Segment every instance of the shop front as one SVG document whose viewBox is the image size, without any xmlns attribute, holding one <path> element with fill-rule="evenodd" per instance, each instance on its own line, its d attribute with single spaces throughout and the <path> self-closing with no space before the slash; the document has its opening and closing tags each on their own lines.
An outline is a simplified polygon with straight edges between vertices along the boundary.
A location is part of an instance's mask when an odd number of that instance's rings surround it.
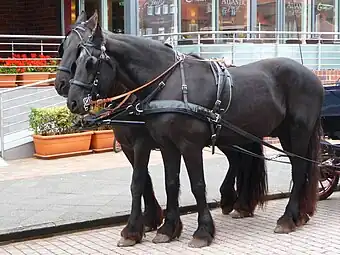
<svg viewBox="0 0 340 255">
<path fill-rule="evenodd" d="M 141 35 L 174 32 L 184 32 L 207 31 L 215 30 L 218 31 L 233 31 L 237 30 L 260 31 L 289 31 L 288 37 L 296 37 L 296 32 L 339 32 L 339 7 L 340 5 L 338 0 L 215 0 L 139 0 L 139 32 Z M 272 38 L 275 35 L 265 35 Z M 325 38 L 330 35 L 320 35 Z"/>
</svg>

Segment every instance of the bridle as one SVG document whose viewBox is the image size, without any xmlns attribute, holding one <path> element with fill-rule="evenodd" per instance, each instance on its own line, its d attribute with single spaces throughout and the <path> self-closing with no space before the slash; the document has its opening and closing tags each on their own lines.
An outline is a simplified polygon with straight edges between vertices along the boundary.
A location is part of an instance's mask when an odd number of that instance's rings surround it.
<svg viewBox="0 0 340 255">
<path fill-rule="evenodd" d="M 60 58 L 62 58 L 64 51 L 63 46 L 65 41 L 71 32 L 75 32 L 79 38 L 80 40 L 80 42 L 78 46 L 85 40 L 79 31 L 80 30 L 83 32 L 87 31 L 85 30 L 87 29 L 83 26 L 86 25 L 87 21 L 83 22 L 82 22 L 74 28 L 71 29 L 65 36 L 65 37 L 61 43 L 58 48 L 58 54 Z M 57 68 L 57 70 L 66 72 L 67 73 L 72 74 L 72 70 L 71 67 L 67 67 L 60 65 Z"/>
<path fill-rule="evenodd" d="M 70 80 L 70 86 L 74 85 L 82 88 L 89 92 L 88 96 L 83 99 L 83 103 L 86 111 L 91 104 L 91 101 L 95 101 L 100 98 L 100 94 L 99 81 L 101 66 L 103 62 L 105 62 L 110 65 L 111 68 L 113 68 L 113 65 L 109 56 L 107 55 L 104 41 L 99 49 L 97 46 L 90 42 L 83 42 L 78 46 L 81 47 L 84 51 L 85 49 L 86 54 L 90 57 L 96 58 L 95 73 L 94 73 L 92 81 L 88 83 L 84 83 L 84 82 L 73 79 Z M 97 58 L 91 54 L 88 48 L 89 47 L 91 47 L 95 49 L 100 50 L 100 54 L 98 58 Z"/>
<path fill-rule="evenodd" d="M 83 98 L 83 104 L 85 111 L 88 111 L 89 107 L 94 104 L 103 103 L 111 103 L 119 99 L 124 98 L 115 108 L 108 111 L 108 114 L 122 106 L 129 98 L 132 94 L 145 88 L 151 85 L 161 78 L 165 76 L 170 76 L 175 67 L 183 62 L 185 58 L 185 55 L 175 51 L 177 61 L 162 73 L 148 82 L 137 88 L 114 97 L 102 99 L 100 99 L 100 90 L 98 84 L 101 66 L 102 62 L 107 62 L 113 69 L 113 65 L 111 59 L 106 52 L 105 39 L 100 48 L 92 43 L 90 42 L 84 42 L 80 43 L 79 47 L 82 47 L 90 57 L 97 58 L 91 54 L 87 47 L 92 47 L 100 51 L 100 55 L 97 59 L 95 69 L 95 73 L 91 82 L 87 83 L 73 79 L 70 80 L 70 84 L 83 88 L 91 93 L 87 97 Z M 163 81 L 159 84 L 165 84 Z"/>
</svg>

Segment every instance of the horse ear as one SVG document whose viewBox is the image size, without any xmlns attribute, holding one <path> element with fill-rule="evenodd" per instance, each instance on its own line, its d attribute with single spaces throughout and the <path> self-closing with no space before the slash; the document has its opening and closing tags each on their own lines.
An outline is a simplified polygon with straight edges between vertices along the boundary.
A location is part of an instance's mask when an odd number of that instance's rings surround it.
<svg viewBox="0 0 340 255">
<path fill-rule="evenodd" d="M 97 46 L 101 46 L 104 40 L 104 36 L 100 25 L 98 24 L 93 34 L 93 43 Z"/>
<path fill-rule="evenodd" d="M 98 13 L 97 8 L 94 13 L 87 21 L 87 27 L 91 29 L 92 30 L 93 30 L 97 27 L 98 21 Z"/>
<path fill-rule="evenodd" d="M 87 19 L 87 15 L 85 11 L 83 10 L 77 18 L 76 22 L 75 23 L 77 24 L 83 22 L 85 22 Z"/>
</svg>

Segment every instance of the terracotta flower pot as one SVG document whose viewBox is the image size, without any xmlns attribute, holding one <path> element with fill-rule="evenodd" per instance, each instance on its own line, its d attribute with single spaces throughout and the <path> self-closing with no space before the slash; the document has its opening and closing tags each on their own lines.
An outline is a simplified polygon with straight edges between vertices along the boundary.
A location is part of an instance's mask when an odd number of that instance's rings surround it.
<svg viewBox="0 0 340 255">
<path fill-rule="evenodd" d="M 56 78 L 56 73 L 49 73 L 49 75 L 48 79 Z"/>
<path fill-rule="evenodd" d="M 0 74 L 0 87 L 14 87 L 18 86 L 16 84 L 17 74 Z"/>
<path fill-rule="evenodd" d="M 93 133 L 91 130 L 86 132 L 60 135 L 46 136 L 37 135 L 33 135 L 33 140 L 36 153 L 33 155 L 39 158 L 53 158 L 77 155 L 89 153 L 93 152 L 90 150 L 91 138 Z"/>
<path fill-rule="evenodd" d="M 114 134 L 113 130 L 101 130 L 99 131 L 94 131 L 93 136 L 92 134 L 91 144 L 90 148 L 95 152 L 113 151 L 113 146 Z"/>
<path fill-rule="evenodd" d="M 18 74 L 18 85 L 21 86 L 31 84 L 40 81 L 49 79 L 50 72 L 25 72 L 24 73 Z M 51 84 L 47 83 L 41 83 L 43 84 L 35 85 L 36 86 L 48 86 Z"/>
</svg>

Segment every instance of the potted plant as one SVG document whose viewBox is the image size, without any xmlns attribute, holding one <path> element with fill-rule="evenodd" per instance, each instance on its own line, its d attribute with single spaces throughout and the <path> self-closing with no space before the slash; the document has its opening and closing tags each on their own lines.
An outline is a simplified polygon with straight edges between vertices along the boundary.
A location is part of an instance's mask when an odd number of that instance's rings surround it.
<svg viewBox="0 0 340 255">
<path fill-rule="evenodd" d="M 18 61 L 12 58 L 7 58 L 9 59 L 1 59 L 0 62 L 0 87 L 15 87 L 17 86 L 16 81 L 17 77 L 17 73 L 20 73 L 24 71 L 24 69 L 22 68 L 18 68 Z"/>
<path fill-rule="evenodd" d="M 77 155 L 93 152 L 90 149 L 91 139 L 93 132 L 91 131 L 82 132 L 73 127 L 77 119 L 76 115 L 72 114 L 66 106 L 58 106 L 60 107 L 40 108 L 32 108 L 29 117 L 29 125 L 33 132 L 33 141 L 36 153 L 34 155 L 39 158 L 53 158 Z"/>
<path fill-rule="evenodd" d="M 113 148 L 114 140 L 114 133 L 112 127 L 109 125 L 102 125 L 97 128 L 93 130 L 93 136 L 92 134 L 91 144 L 90 148 L 95 152 L 102 152 L 111 151 L 115 148 Z M 99 105 L 95 105 L 92 112 L 97 113 L 103 109 L 103 107 Z"/>
<path fill-rule="evenodd" d="M 24 69 L 25 71 L 19 75 L 17 80 L 19 85 L 25 85 L 48 79 L 52 76 L 51 72 L 55 70 L 56 61 L 52 60 L 50 56 L 41 54 L 39 55 L 31 52 L 30 57 L 25 54 L 20 55 L 19 53 L 14 56 L 21 59 L 20 64 Z M 48 86 L 51 84 L 48 82 L 42 83 L 36 86 Z"/>
</svg>

